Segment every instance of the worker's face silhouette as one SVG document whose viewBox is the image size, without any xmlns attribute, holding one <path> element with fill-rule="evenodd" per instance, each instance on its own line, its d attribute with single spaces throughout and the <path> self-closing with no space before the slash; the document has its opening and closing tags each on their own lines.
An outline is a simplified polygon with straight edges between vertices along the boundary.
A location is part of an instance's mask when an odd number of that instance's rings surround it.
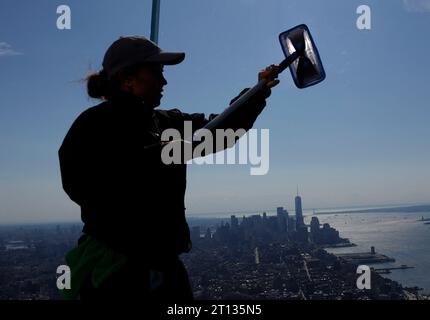
<svg viewBox="0 0 430 320">
<path fill-rule="evenodd" d="M 127 77 L 123 84 L 123 89 L 134 94 L 135 95 L 141 97 L 149 105 L 154 108 L 160 105 L 160 101 L 162 96 L 163 87 L 167 84 L 167 82 L 163 75 L 163 64 L 151 64 L 140 67 L 135 75 Z"/>
</svg>

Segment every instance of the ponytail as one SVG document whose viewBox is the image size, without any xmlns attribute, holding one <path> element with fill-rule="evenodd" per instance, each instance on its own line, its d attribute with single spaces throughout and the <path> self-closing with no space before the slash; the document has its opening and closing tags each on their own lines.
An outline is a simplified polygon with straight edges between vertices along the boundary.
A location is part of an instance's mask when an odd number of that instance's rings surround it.
<svg viewBox="0 0 430 320">
<path fill-rule="evenodd" d="M 90 97 L 100 99 L 106 99 L 111 92 L 112 87 L 109 79 L 107 74 L 103 69 L 101 71 L 89 74 L 85 79 L 87 82 L 87 92 Z"/>
</svg>

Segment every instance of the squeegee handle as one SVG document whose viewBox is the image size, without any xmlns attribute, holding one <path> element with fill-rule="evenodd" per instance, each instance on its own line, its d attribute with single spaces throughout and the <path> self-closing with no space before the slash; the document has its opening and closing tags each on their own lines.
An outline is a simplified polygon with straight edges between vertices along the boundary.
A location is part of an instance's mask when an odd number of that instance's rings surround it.
<svg viewBox="0 0 430 320">
<path fill-rule="evenodd" d="M 204 128 L 205 129 L 211 130 L 219 128 L 226 119 L 233 113 L 240 109 L 243 105 L 266 85 L 268 81 L 267 79 L 262 79 L 253 87 L 247 91 L 242 95 L 228 107 L 220 114 L 207 124 Z"/>
<path fill-rule="evenodd" d="M 250 99 L 264 87 L 265 87 L 268 81 L 267 79 L 262 79 L 253 87 L 247 91 L 228 107 L 220 114 L 206 125 L 204 129 L 212 130 L 218 128 L 225 120 L 228 117 L 234 112 L 235 112 L 239 109 Z M 282 72 L 291 65 L 291 63 L 295 61 L 300 55 L 298 52 L 295 52 L 289 56 L 280 63 L 278 67 L 279 67 L 278 74 Z"/>
<path fill-rule="evenodd" d="M 278 65 L 279 71 L 280 74 L 282 72 L 291 65 L 296 59 L 300 57 L 300 53 L 297 51 L 294 52 L 294 53 L 290 55 L 285 59 Z"/>
</svg>

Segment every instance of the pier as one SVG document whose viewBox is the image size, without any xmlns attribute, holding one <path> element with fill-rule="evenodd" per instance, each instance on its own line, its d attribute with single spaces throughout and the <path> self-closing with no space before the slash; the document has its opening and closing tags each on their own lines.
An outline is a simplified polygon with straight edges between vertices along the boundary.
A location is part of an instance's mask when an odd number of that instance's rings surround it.
<svg viewBox="0 0 430 320">
<path fill-rule="evenodd" d="M 374 271 L 378 273 L 384 274 L 388 274 L 391 273 L 391 270 L 397 270 L 410 269 L 415 268 L 412 266 L 402 265 L 398 267 L 380 268 L 370 268 Z"/>
<path fill-rule="evenodd" d="M 395 259 L 382 254 L 376 253 L 375 248 L 371 246 L 371 250 L 370 252 L 358 253 L 352 253 L 334 254 L 338 257 L 347 262 L 355 264 L 373 264 L 391 262 L 395 262 Z"/>
</svg>

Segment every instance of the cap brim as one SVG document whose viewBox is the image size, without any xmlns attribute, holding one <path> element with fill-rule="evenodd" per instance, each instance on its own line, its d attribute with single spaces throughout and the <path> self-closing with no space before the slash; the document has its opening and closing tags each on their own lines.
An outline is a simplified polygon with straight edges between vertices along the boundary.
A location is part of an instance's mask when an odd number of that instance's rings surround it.
<svg viewBox="0 0 430 320">
<path fill-rule="evenodd" d="M 165 52 L 163 51 L 159 53 L 149 57 L 144 61 L 149 62 L 153 62 L 160 63 L 164 65 L 175 65 L 181 63 L 185 58 L 185 53 L 183 52 Z"/>
</svg>

